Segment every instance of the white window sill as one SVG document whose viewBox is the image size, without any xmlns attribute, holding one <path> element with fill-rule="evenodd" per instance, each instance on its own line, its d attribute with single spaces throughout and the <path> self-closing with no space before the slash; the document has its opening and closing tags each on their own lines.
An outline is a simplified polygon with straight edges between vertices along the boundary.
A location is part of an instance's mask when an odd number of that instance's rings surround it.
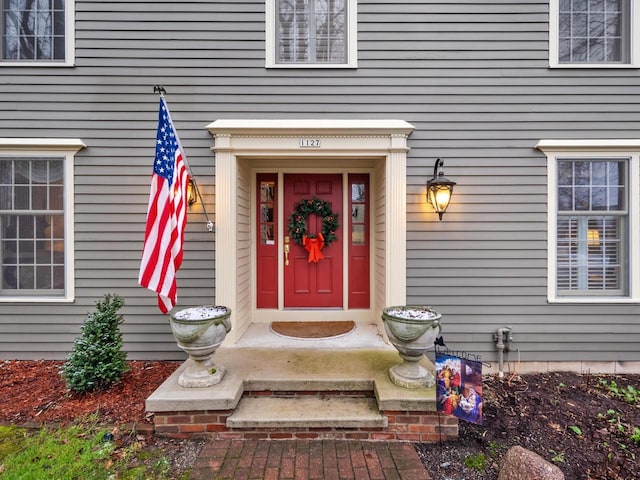
<svg viewBox="0 0 640 480">
<path fill-rule="evenodd" d="M 6 296 L 0 296 L 0 303 L 29 303 L 33 304 L 40 303 L 70 303 L 74 302 L 74 297 L 57 297 L 35 296 L 12 296 L 14 297 Z"/>
<path fill-rule="evenodd" d="M 636 304 L 640 303 L 640 299 L 624 297 L 557 297 L 553 298 L 548 298 L 548 303 L 567 304 Z"/>
<path fill-rule="evenodd" d="M 271 69 L 357 69 L 357 65 L 347 64 L 328 64 L 298 63 L 280 63 L 278 64 L 267 64 L 264 68 Z"/>
<path fill-rule="evenodd" d="M 550 63 L 549 68 L 554 69 L 639 69 L 640 65 L 634 64 L 606 63 Z"/>
<path fill-rule="evenodd" d="M 0 61 L 0 67 L 74 67 L 76 64 L 70 62 L 54 61 Z"/>
</svg>

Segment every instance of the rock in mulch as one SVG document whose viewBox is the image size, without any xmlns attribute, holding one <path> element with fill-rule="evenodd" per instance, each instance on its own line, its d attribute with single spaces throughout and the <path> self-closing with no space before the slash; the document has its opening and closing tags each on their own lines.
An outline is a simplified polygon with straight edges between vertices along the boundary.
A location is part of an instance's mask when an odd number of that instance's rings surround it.
<svg viewBox="0 0 640 480">
<path fill-rule="evenodd" d="M 548 462 L 536 453 L 519 446 L 514 446 L 509 449 L 503 458 L 498 478 L 498 480 L 564 480 L 564 475 L 558 467 Z"/>
</svg>

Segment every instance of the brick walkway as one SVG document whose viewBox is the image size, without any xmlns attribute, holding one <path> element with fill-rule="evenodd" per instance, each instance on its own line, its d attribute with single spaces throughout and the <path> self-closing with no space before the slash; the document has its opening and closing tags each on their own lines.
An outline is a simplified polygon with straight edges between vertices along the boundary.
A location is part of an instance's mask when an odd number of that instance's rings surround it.
<svg viewBox="0 0 640 480">
<path fill-rule="evenodd" d="M 208 442 L 203 448 L 193 468 L 190 479 L 195 480 L 229 480 L 252 479 L 275 480 L 287 479 L 304 480 L 316 479 L 321 480 L 429 480 L 430 478 L 411 443 L 326 440 L 217 440 Z"/>
</svg>

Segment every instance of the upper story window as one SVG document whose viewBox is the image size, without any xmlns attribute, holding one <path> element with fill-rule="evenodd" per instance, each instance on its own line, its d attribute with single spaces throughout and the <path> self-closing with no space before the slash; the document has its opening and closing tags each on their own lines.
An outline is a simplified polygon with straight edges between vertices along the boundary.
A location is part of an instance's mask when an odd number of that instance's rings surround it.
<svg viewBox="0 0 640 480">
<path fill-rule="evenodd" d="M 73 211 L 73 160 L 75 152 L 83 145 L 80 141 L 58 142 L 54 146 L 50 140 L 46 140 L 46 149 L 43 141 L 32 140 L 33 145 L 27 145 L 24 139 L 0 139 L 0 301 L 71 300 L 73 292 L 73 230 L 72 225 Z"/>
<path fill-rule="evenodd" d="M 633 301 L 640 302 L 640 253 L 638 246 L 640 239 L 640 175 L 639 170 L 640 146 L 623 141 L 618 145 L 611 141 L 603 141 L 599 148 L 595 142 L 559 141 L 544 141 L 538 146 L 548 155 L 549 190 L 548 219 L 549 271 L 548 296 L 550 301 L 615 302 Z"/>
<path fill-rule="evenodd" d="M 639 10 L 632 0 L 550 0 L 550 63 L 552 67 L 639 67 L 637 42 L 635 38 L 640 31 Z"/>
<path fill-rule="evenodd" d="M 47 64 L 68 65 L 73 63 L 73 24 L 74 0 L 2 0 L 1 7 L 1 34 L 0 42 L 2 54 L 2 64 L 22 65 Z"/>
<path fill-rule="evenodd" d="M 266 51 L 267 67 L 304 67 L 308 68 L 339 67 L 356 67 L 357 37 L 357 0 L 266 0 L 266 7 Z"/>
</svg>

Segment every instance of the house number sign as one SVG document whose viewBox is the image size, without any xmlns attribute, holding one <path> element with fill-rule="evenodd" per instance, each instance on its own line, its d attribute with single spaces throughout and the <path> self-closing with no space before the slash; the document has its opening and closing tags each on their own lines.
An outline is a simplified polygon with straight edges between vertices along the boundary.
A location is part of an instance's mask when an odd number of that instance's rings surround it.
<svg viewBox="0 0 640 480">
<path fill-rule="evenodd" d="M 320 148 L 321 145 L 320 138 L 300 138 L 299 141 L 299 147 L 302 148 Z"/>
</svg>

